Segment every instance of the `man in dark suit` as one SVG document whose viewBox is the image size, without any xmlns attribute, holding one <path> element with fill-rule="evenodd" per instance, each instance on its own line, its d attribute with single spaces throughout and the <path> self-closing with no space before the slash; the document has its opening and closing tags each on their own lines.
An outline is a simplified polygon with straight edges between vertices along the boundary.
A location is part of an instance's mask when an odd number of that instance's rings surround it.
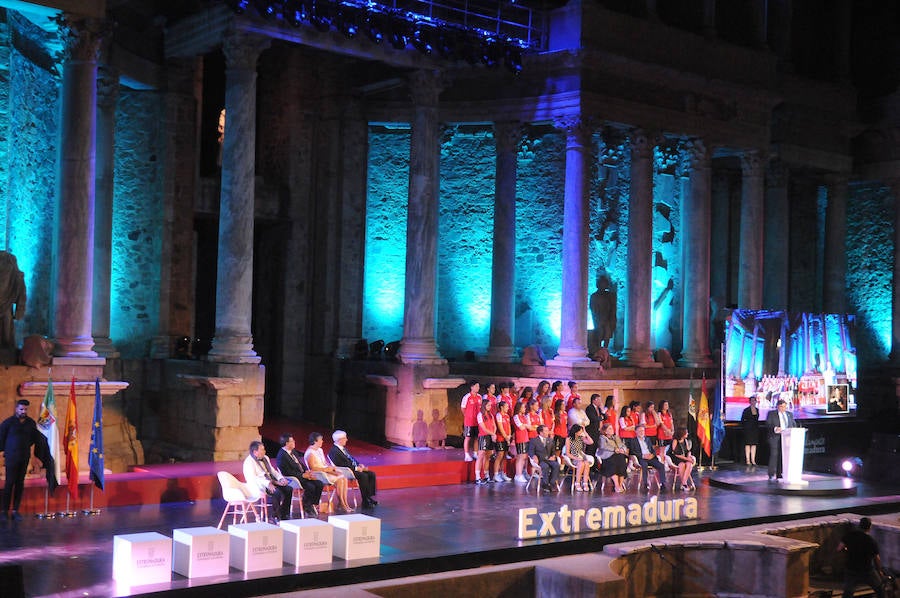
<svg viewBox="0 0 900 598">
<path fill-rule="evenodd" d="M 282 446 L 276 457 L 277 467 L 288 480 L 291 487 L 295 489 L 303 488 L 302 507 L 307 516 L 316 517 L 315 505 L 319 504 L 324 486 L 323 482 L 316 479 L 313 474 L 306 466 L 303 460 L 303 455 L 295 450 L 295 441 L 292 435 L 286 433 L 281 436 L 280 441 Z"/>
<path fill-rule="evenodd" d="M 538 435 L 529 441 L 527 452 L 530 460 L 536 459 L 542 471 L 542 488 L 545 492 L 549 492 L 551 485 L 555 486 L 559 477 L 560 471 L 560 465 L 556 455 L 554 440 L 550 436 L 550 429 L 543 425 L 538 425 L 536 431 Z"/>
<path fill-rule="evenodd" d="M 596 452 L 599 441 L 601 423 L 604 418 L 601 404 L 602 402 L 601 395 L 595 393 L 590 397 L 590 402 L 585 410 L 589 422 L 585 429 L 587 433 L 594 442 L 585 448 L 585 452 L 593 456 Z"/>
<path fill-rule="evenodd" d="M 781 431 L 786 428 L 797 427 L 792 414 L 787 411 L 787 403 L 783 400 L 779 399 L 776 405 L 776 409 L 768 412 L 766 419 L 766 425 L 768 433 L 769 452 L 768 471 L 768 478 L 770 482 L 773 478 L 782 479 L 782 466 Z"/>
<path fill-rule="evenodd" d="M 376 493 L 376 474 L 369 470 L 367 466 L 358 462 L 346 449 L 347 439 L 347 433 L 341 430 L 336 430 L 332 435 L 334 444 L 329 451 L 328 456 L 332 463 L 337 467 L 345 467 L 351 469 L 358 482 L 359 487 L 363 502 L 363 508 L 372 508 L 379 503 L 373 498 Z"/>
</svg>

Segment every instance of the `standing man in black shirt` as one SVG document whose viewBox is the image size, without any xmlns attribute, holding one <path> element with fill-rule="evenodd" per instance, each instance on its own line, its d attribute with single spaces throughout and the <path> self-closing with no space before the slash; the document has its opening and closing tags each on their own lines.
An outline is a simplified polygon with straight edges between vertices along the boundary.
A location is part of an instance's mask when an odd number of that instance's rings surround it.
<svg viewBox="0 0 900 598">
<path fill-rule="evenodd" d="M 46 440 L 38 430 L 35 421 L 27 415 L 27 410 L 30 404 L 28 400 L 22 399 L 17 401 L 14 415 L 0 423 L 0 452 L 4 453 L 6 478 L 0 502 L 0 518 L 19 521 L 23 518 L 19 513 L 19 507 L 21 502 L 26 474 L 30 460 L 32 446 Z M 7 515 L 11 502 L 13 511 Z"/>
<path fill-rule="evenodd" d="M 853 597 L 855 588 L 860 585 L 867 585 L 871 587 L 878 598 L 883 598 L 884 594 L 881 577 L 884 573 L 881 564 L 878 545 L 870 535 L 871 521 L 867 516 L 860 519 L 858 529 L 851 529 L 842 539 L 837 548 L 838 552 L 846 552 L 846 559 L 845 578 L 843 590 L 843 598 Z"/>
</svg>

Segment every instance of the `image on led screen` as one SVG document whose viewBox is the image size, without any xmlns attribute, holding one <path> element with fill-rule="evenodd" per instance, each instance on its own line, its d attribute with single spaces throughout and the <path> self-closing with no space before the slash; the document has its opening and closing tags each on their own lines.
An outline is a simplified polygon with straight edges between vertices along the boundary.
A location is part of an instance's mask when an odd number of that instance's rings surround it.
<svg viewBox="0 0 900 598">
<path fill-rule="evenodd" d="M 765 419 L 767 412 L 774 408 L 779 399 L 785 400 L 797 419 L 855 416 L 856 412 L 857 367 L 854 337 L 854 316 L 845 314 L 795 313 L 784 311 L 753 310 L 734 310 L 726 323 L 723 357 L 723 394 L 726 398 L 726 420 L 738 421 L 751 396 L 759 398 L 760 419 Z"/>
</svg>

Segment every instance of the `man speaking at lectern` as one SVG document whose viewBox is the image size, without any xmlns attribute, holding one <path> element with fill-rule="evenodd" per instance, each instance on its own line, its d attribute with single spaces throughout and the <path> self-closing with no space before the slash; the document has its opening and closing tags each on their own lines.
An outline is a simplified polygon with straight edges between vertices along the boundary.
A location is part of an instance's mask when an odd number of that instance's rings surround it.
<svg viewBox="0 0 900 598">
<path fill-rule="evenodd" d="M 776 409 L 768 412 L 766 419 L 766 425 L 768 432 L 769 453 L 768 472 L 768 478 L 771 482 L 777 475 L 777 479 L 782 479 L 782 446 L 780 433 L 783 429 L 797 427 L 792 414 L 787 411 L 787 403 L 783 400 L 779 399 L 776 405 Z"/>
</svg>

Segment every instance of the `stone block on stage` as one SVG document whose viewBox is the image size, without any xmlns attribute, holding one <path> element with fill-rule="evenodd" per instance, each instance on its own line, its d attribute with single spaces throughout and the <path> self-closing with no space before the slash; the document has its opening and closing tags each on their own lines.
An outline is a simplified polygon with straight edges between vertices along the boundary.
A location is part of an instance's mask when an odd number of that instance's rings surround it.
<svg viewBox="0 0 900 598">
<path fill-rule="evenodd" d="M 251 572 L 279 568 L 283 567 L 283 532 L 280 527 L 267 523 L 258 522 L 233 525 L 229 525 L 228 530 L 230 537 L 230 565 L 245 572 Z"/>
<path fill-rule="evenodd" d="M 377 518 L 361 514 L 349 514 L 343 515 L 329 516 L 328 521 L 334 528 L 333 555 L 345 560 L 368 558 L 377 558 L 380 554 L 380 542 L 381 520 Z"/>
<path fill-rule="evenodd" d="M 189 578 L 223 575 L 229 573 L 230 557 L 230 535 L 226 531 L 213 527 L 205 527 L 183 528 L 173 530 L 173 540 L 172 570 L 179 574 Z"/>
<path fill-rule="evenodd" d="M 145 532 L 132 534 L 118 535 L 114 536 L 113 567 L 113 579 L 131 586 L 166 582 L 170 582 L 172 577 L 172 539 L 156 532 Z"/>
<path fill-rule="evenodd" d="M 304 566 L 309 565 L 327 564 L 331 562 L 333 557 L 333 547 L 334 529 L 330 523 L 315 519 L 282 520 L 279 525 L 284 532 L 284 561 L 292 564 Z"/>
</svg>

